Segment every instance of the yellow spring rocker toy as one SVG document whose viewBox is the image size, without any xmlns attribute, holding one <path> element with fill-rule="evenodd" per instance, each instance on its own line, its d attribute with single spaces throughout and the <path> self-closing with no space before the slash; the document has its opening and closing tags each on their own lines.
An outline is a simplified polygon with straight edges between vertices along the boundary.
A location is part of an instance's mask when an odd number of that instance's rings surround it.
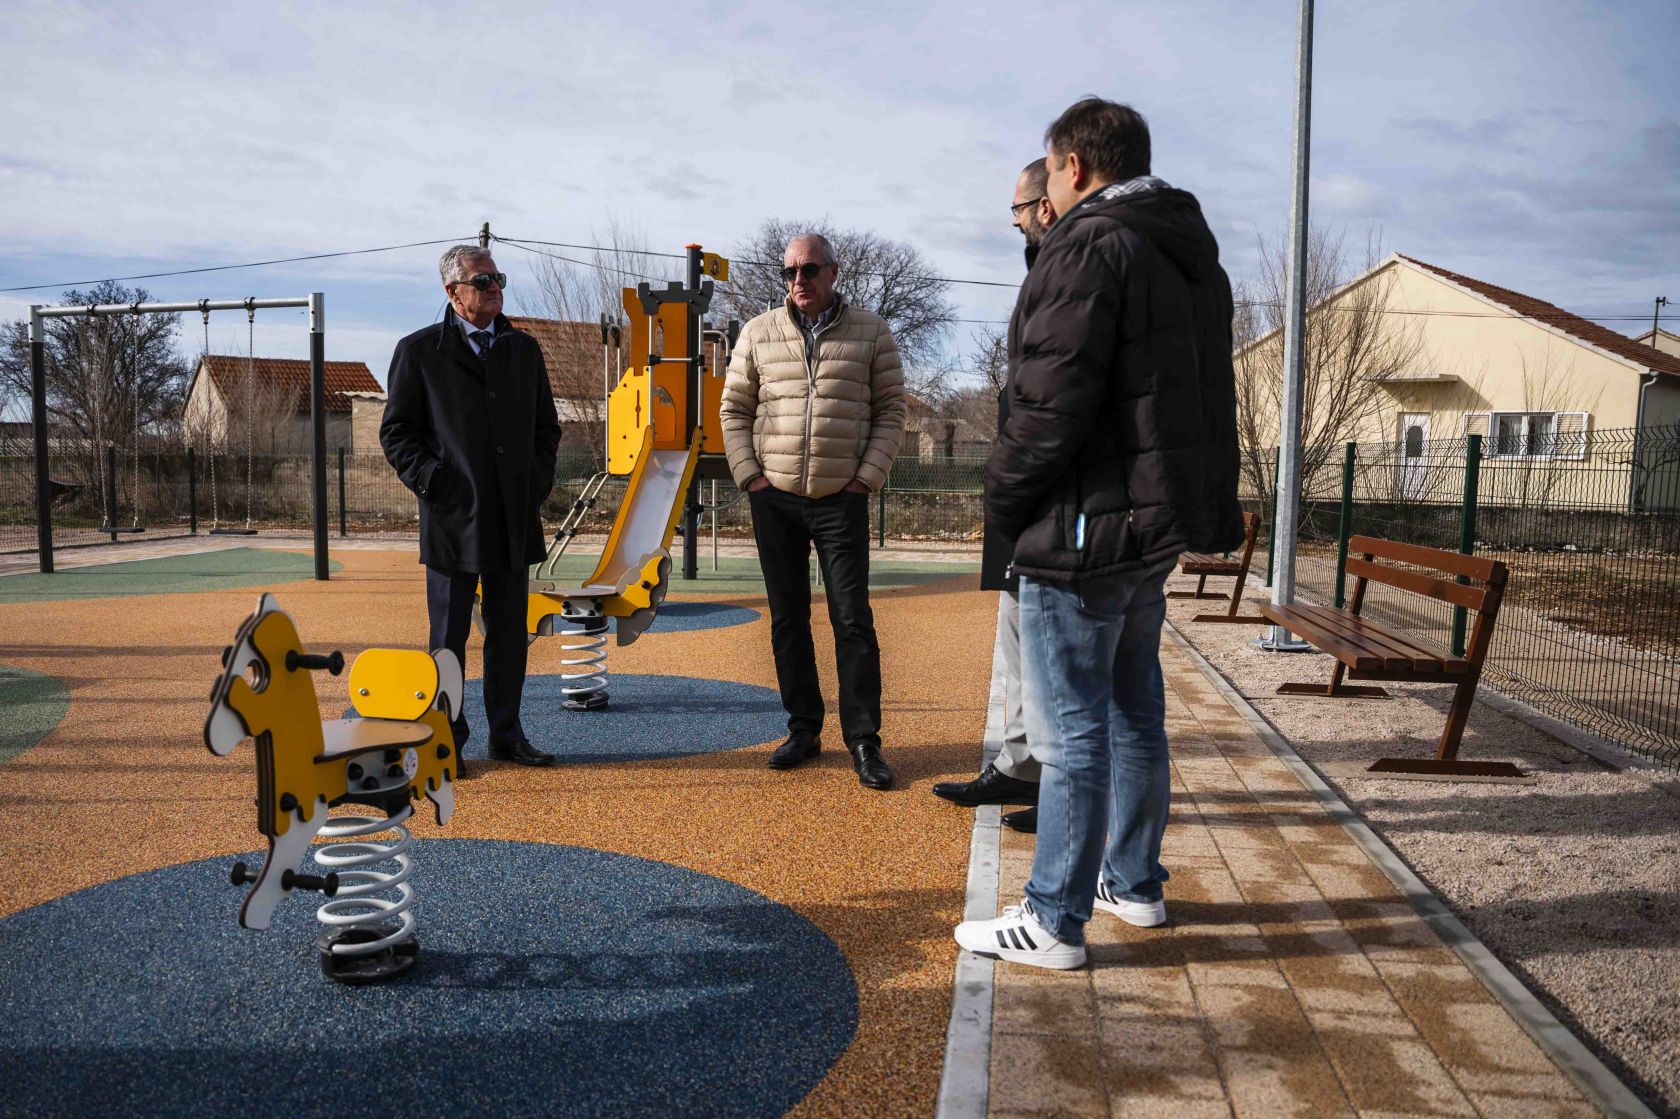
<svg viewBox="0 0 1680 1119">
<path fill-rule="evenodd" d="M 238 915 L 241 927 L 266 930 L 276 906 L 295 889 L 319 891 L 329 899 L 316 912 L 325 929 L 318 942 L 324 974 L 354 985 L 390 979 L 412 968 L 417 952 L 408 820 L 420 795 L 432 801 L 439 826 L 453 813 L 456 749 L 449 723 L 462 704 L 462 669 L 452 652 L 369 648 L 354 661 L 349 680 L 352 702 L 360 718 L 322 721 L 311 673 L 323 669 L 337 676 L 344 667 L 343 653 L 305 654 L 292 618 L 265 592 L 223 655 L 223 669 L 213 688 L 203 739 L 213 753 L 226 757 L 243 739 L 254 739 L 257 758 L 257 824 L 269 842 L 269 856 L 257 872 L 238 862 L 230 875 L 235 886 L 253 882 Z M 313 850 L 324 875 L 302 874 L 300 868 L 317 834 L 338 841 Z M 328 815 L 328 810 L 345 803 L 377 808 L 383 815 Z"/>
</svg>

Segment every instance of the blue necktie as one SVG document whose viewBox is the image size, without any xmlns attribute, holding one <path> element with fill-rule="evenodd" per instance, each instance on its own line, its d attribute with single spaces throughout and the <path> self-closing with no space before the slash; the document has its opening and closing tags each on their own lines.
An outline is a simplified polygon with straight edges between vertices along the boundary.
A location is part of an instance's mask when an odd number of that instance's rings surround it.
<svg viewBox="0 0 1680 1119">
<path fill-rule="evenodd" d="M 479 358 L 487 364 L 493 336 L 489 330 L 477 330 L 469 334 L 469 338 L 477 348 Z"/>
</svg>

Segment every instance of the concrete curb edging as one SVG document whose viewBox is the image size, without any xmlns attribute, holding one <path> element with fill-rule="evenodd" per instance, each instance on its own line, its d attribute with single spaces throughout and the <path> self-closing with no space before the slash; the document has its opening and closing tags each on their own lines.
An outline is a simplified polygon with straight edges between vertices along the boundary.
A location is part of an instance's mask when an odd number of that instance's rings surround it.
<svg viewBox="0 0 1680 1119">
<path fill-rule="evenodd" d="M 995 961 L 959 950 L 953 981 L 953 997 L 940 1085 L 935 1110 L 936 1119 L 985 1119 L 989 1105 L 989 1071 Z M 964 920 L 989 919 L 997 915 L 1001 807 L 991 804 L 975 809 L 965 896 Z M 994 649 L 981 768 L 996 758 L 1003 741 L 1004 673 L 1000 653 Z"/>
<path fill-rule="evenodd" d="M 1655 1115 L 1586 1045 L 1561 1023 L 1408 866 L 1392 848 L 1372 830 L 1215 667 L 1169 622 L 1163 629 L 1265 743 L 1283 761 L 1330 815 L 1381 870 L 1460 959 L 1596 1108 L 1618 1119 L 1655 1119 Z"/>
</svg>

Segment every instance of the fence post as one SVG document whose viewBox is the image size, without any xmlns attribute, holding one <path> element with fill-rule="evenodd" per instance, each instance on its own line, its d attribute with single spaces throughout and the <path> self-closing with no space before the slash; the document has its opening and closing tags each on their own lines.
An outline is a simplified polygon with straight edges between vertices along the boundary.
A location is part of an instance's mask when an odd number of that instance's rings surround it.
<svg viewBox="0 0 1680 1119">
<path fill-rule="evenodd" d="M 340 445 L 337 452 L 339 521 L 340 533 L 341 538 L 347 538 L 346 488 L 345 449 Z"/>
<path fill-rule="evenodd" d="M 105 449 L 106 477 L 107 481 L 105 496 L 106 516 L 104 529 L 110 532 L 111 542 L 116 542 L 117 510 L 116 492 L 118 483 L 116 473 L 117 465 L 115 444 L 107 441 Z"/>
<path fill-rule="evenodd" d="M 1357 443 L 1351 441 L 1347 443 L 1343 469 L 1340 520 L 1338 535 L 1338 550 L 1334 605 L 1338 609 L 1343 607 L 1345 600 L 1345 565 L 1348 553 L 1348 541 L 1351 534 L 1354 469 L 1357 450 Z"/>
<path fill-rule="evenodd" d="M 887 483 L 884 479 L 881 489 L 877 492 L 877 547 L 884 549 L 884 539 L 886 515 L 885 504 L 887 488 Z"/>
<path fill-rule="evenodd" d="M 190 446 L 187 450 L 188 495 L 189 533 L 197 535 L 198 527 L 197 489 L 196 474 L 196 451 Z"/>
<path fill-rule="evenodd" d="M 1475 527 L 1479 480 L 1479 470 L 1482 453 L 1482 436 L 1472 433 L 1467 438 L 1466 457 L 1460 532 L 1460 554 L 1473 555 L 1475 536 Z M 1467 609 L 1461 606 L 1454 608 L 1452 624 L 1452 651 L 1455 656 L 1463 656 L 1465 652 Z M 1470 582 L 1466 576 L 1460 576 L 1457 581 L 1462 584 Z"/>
<path fill-rule="evenodd" d="M 1281 445 L 1278 449 L 1275 463 L 1271 504 L 1271 518 L 1268 537 L 1266 586 L 1270 587 L 1274 581 L 1275 547 L 1277 532 L 1277 495 L 1283 450 Z"/>
</svg>

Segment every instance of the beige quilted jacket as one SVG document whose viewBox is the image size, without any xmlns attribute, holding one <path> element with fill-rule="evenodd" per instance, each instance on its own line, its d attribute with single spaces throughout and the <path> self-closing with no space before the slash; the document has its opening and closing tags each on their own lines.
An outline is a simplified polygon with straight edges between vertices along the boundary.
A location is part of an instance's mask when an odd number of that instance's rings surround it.
<svg viewBox="0 0 1680 1119">
<path fill-rule="evenodd" d="M 805 340 L 790 303 L 752 319 L 742 331 L 731 356 L 721 400 L 722 433 L 734 482 L 743 488 L 760 473 L 777 489 L 812 498 L 828 497 L 856 478 L 873 491 L 881 489 L 899 449 L 906 413 L 902 366 L 887 322 L 875 314 L 842 304 L 834 318 L 819 332 L 813 361 L 807 362 Z"/>
</svg>

